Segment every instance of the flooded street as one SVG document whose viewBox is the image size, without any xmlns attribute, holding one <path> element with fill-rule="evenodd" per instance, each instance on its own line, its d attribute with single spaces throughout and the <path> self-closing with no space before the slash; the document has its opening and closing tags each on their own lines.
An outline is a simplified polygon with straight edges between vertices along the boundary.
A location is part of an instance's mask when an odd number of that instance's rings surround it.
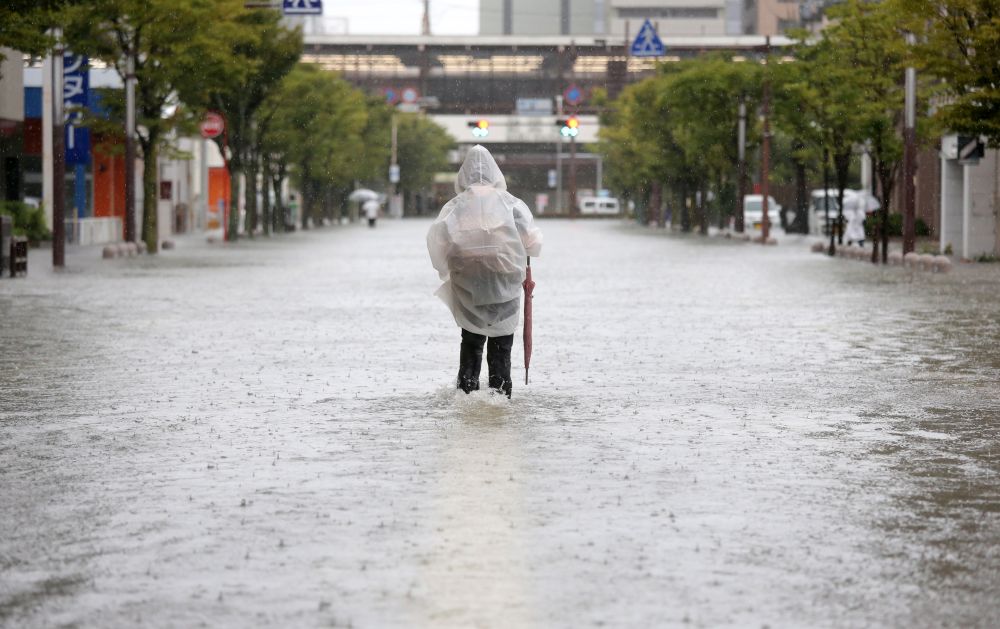
<svg viewBox="0 0 1000 629">
<path fill-rule="evenodd" d="M 69 270 L 55 275 L 40 251 L 27 278 L 0 284 L 0 627 L 717 627 L 998 626 L 1000 620 L 1000 273 L 996 265 L 960 266 L 948 276 L 810 255 L 806 242 L 788 238 L 778 248 L 672 235 L 614 221 L 539 221 L 547 242 L 535 261 L 534 342 L 530 385 L 524 386 L 520 330 L 515 334 L 513 400 L 454 391 L 460 331 L 433 292 L 439 284 L 423 243 L 429 221 L 409 220 L 328 229 L 224 246 L 189 239 L 155 257 L 101 261 L 93 251 L 68 258 Z"/>
</svg>

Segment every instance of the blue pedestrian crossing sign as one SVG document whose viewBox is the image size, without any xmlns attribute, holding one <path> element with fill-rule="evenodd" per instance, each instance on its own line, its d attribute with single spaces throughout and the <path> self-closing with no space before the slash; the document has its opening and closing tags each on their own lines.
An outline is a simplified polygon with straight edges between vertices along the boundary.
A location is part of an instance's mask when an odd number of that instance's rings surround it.
<svg viewBox="0 0 1000 629">
<path fill-rule="evenodd" d="M 322 15 L 323 11 L 322 4 L 322 0 L 283 0 L 282 11 L 284 15 Z"/>
<path fill-rule="evenodd" d="M 657 34 L 655 29 L 648 18 L 646 19 L 631 46 L 631 55 L 639 57 L 650 57 L 663 56 L 665 53 L 665 47 Z"/>
</svg>

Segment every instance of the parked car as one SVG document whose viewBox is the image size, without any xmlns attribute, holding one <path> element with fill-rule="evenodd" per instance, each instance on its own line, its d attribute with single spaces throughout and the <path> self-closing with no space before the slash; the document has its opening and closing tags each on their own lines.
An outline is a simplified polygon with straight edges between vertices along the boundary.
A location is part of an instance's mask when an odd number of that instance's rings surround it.
<svg viewBox="0 0 1000 629">
<path fill-rule="evenodd" d="M 763 196 L 759 194 L 744 195 L 744 224 L 747 229 L 761 229 L 763 218 Z M 780 218 L 781 207 L 772 196 L 768 196 L 768 216 L 771 229 L 781 227 Z"/>
<path fill-rule="evenodd" d="M 810 220 L 809 230 L 811 234 L 816 235 L 822 234 L 829 235 L 829 229 L 827 223 L 827 206 L 829 209 L 829 219 L 831 223 L 835 223 L 838 214 L 837 189 L 815 189 L 811 191 L 810 202 L 810 210 L 809 214 Z"/>
<path fill-rule="evenodd" d="M 620 205 L 618 199 L 607 197 L 594 197 L 582 197 L 579 202 L 579 210 L 582 215 L 618 215 L 621 211 Z"/>
</svg>

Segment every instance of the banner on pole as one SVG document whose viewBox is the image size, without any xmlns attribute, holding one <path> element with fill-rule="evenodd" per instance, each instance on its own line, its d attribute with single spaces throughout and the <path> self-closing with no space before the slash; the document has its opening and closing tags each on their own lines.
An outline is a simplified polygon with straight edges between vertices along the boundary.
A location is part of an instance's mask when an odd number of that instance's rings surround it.
<svg viewBox="0 0 1000 629">
<path fill-rule="evenodd" d="M 64 126 L 65 136 L 65 164 L 90 164 L 90 136 L 89 129 L 78 124 L 87 105 L 89 90 L 89 63 L 86 55 L 75 55 L 66 51 L 63 58 L 63 107 L 65 114 Z"/>
</svg>

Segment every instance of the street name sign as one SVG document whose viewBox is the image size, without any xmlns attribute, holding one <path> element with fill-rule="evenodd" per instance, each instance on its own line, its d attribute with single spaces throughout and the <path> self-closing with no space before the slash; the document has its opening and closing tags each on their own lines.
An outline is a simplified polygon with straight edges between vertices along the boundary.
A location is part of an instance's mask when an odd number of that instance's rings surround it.
<svg viewBox="0 0 1000 629">
<path fill-rule="evenodd" d="M 322 0 L 283 0 L 282 11 L 284 15 L 322 15 L 323 11 Z"/>
<path fill-rule="evenodd" d="M 665 47 L 657 34 L 655 29 L 649 19 L 646 19 L 631 46 L 630 52 L 632 56 L 643 57 L 650 57 L 663 56 L 665 53 Z"/>
</svg>

